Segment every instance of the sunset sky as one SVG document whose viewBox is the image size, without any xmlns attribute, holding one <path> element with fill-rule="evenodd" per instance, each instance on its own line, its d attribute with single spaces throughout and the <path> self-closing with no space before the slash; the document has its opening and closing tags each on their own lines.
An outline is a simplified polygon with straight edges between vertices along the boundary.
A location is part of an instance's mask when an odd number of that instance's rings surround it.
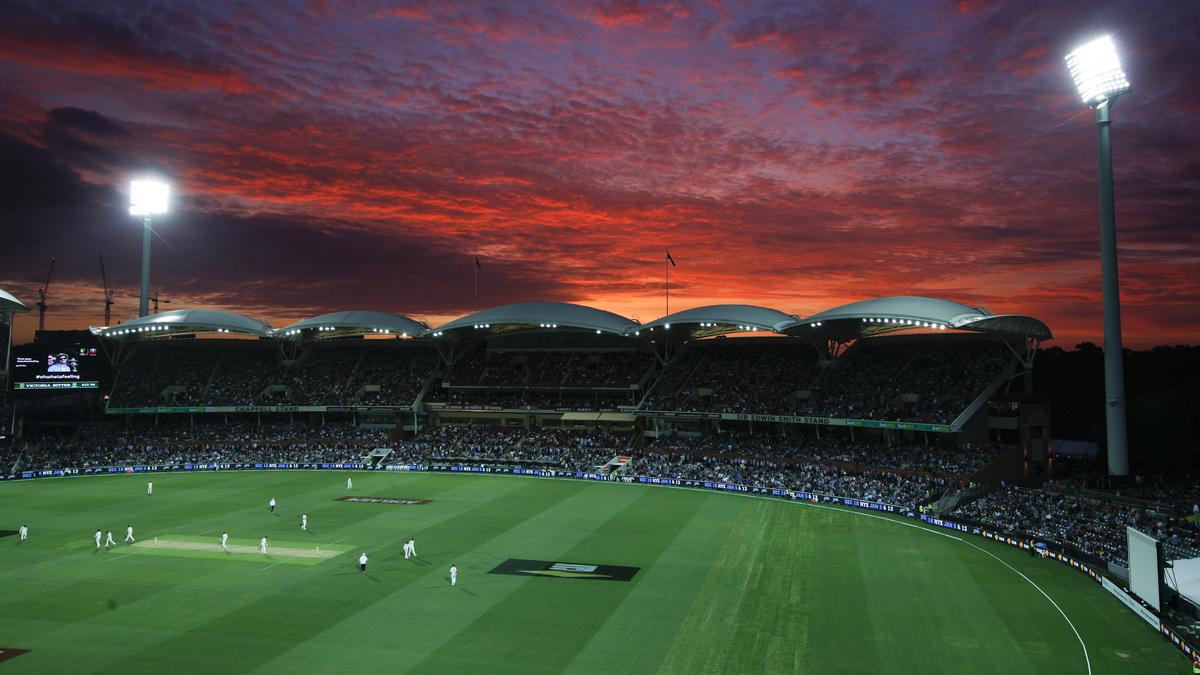
<svg viewBox="0 0 1200 675">
<path fill-rule="evenodd" d="M 679 2 L 412 3 L 352 2 L 82 2 L 5 0 L 0 8 L 0 286 L 33 307 L 51 256 L 57 257 L 46 323 L 52 329 L 102 324 L 101 252 L 117 296 L 113 320 L 137 314 L 141 225 L 128 215 L 128 180 L 150 170 L 170 179 L 176 193 L 173 213 L 156 221 L 151 287 L 177 307 L 220 307 L 283 325 L 306 316 L 343 309 L 379 309 L 436 323 L 471 311 L 474 256 L 481 262 L 480 307 L 529 300 L 578 301 L 648 322 L 663 315 L 663 249 L 672 250 L 671 310 L 715 303 L 751 303 L 801 315 L 880 295 L 930 295 L 1044 319 L 1064 348 L 1101 337 L 1095 121 L 1074 93 L 1063 58 L 1078 42 L 1111 31 L 1135 89 L 1114 108 L 1113 145 L 1126 344 L 1135 347 L 1200 341 L 1200 2 Z M 37 311 L 17 319 L 15 342 L 31 340 Z"/>
</svg>

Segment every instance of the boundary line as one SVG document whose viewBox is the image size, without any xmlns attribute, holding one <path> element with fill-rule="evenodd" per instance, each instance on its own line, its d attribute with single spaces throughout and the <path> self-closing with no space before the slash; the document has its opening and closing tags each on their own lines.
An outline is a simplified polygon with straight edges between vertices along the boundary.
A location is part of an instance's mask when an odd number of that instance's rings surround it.
<svg viewBox="0 0 1200 675">
<path fill-rule="evenodd" d="M 573 480 L 587 484 L 625 485 L 682 490 L 712 494 L 724 494 L 818 508 L 845 513 L 860 517 L 868 517 L 924 531 L 964 543 L 988 555 L 1023 578 L 1048 600 L 1066 621 L 1079 642 L 1083 651 L 1088 675 L 1092 675 L 1092 669 L 1086 645 L 1078 631 L 1064 611 L 1043 589 L 1021 572 L 992 553 L 965 539 L 930 528 L 867 512 L 813 503 L 802 500 L 783 499 L 774 496 L 682 486 L 633 482 L 629 483 L 624 482 L 580 480 L 564 476 L 560 479 Z M 294 471 L 315 472 L 342 472 L 346 471 L 363 472 L 365 470 L 345 469 L 230 469 L 226 470 L 151 472 L 133 473 L 77 474 L 65 476 L 46 476 L 38 478 L 65 478 L 150 475 L 161 473 L 205 474 Z M 465 473 L 458 475 L 481 476 L 498 476 L 524 479 L 537 478 L 561 478 L 502 473 Z M 453 472 L 417 471 L 410 472 L 396 471 L 388 472 L 384 475 L 434 474 L 443 475 L 457 475 Z M 264 571 L 284 563 L 280 561 L 259 570 Z M 31 479 L 12 480 L 11 483 L 20 483 Z"/>
</svg>

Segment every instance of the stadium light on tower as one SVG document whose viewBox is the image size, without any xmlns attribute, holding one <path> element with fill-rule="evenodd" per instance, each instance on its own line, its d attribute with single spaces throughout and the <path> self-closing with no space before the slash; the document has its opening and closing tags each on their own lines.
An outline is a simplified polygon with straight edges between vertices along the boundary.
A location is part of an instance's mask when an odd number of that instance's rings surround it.
<svg viewBox="0 0 1200 675">
<path fill-rule="evenodd" d="M 149 284 L 149 270 L 151 246 L 151 227 L 152 217 L 167 213 L 170 191 L 169 185 L 158 180 L 135 180 L 131 182 L 130 197 L 130 215 L 142 218 L 144 228 L 143 235 L 143 248 L 139 310 L 139 317 L 148 316 L 149 302 L 148 288 Z"/>
<path fill-rule="evenodd" d="M 1099 196 L 1103 308 L 1107 449 L 1109 475 L 1122 476 L 1129 474 L 1126 426 L 1122 344 L 1110 132 L 1110 109 L 1119 96 L 1129 92 L 1131 88 L 1111 37 L 1104 36 L 1083 45 L 1066 56 L 1067 66 L 1084 104 L 1095 109 L 1099 141 Z"/>
</svg>

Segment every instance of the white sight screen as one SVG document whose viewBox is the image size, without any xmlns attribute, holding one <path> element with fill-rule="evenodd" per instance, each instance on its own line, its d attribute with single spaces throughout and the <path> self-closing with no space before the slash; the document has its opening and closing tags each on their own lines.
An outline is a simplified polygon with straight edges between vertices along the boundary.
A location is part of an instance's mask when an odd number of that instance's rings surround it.
<svg viewBox="0 0 1200 675">
<path fill-rule="evenodd" d="M 1160 610 L 1159 557 L 1157 540 L 1131 527 L 1127 527 L 1130 590 L 1156 610 Z"/>
</svg>

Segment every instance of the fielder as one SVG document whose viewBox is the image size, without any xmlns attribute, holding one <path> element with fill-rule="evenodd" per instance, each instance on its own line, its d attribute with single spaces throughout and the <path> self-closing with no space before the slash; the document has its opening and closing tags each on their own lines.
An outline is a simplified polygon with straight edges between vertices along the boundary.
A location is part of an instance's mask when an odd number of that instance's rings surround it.
<svg viewBox="0 0 1200 675">
<path fill-rule="evenodd" d="M 124 540 L 125 543 L 134 543 L 135 539 L 133 533 L 133 529 L 130 524 L 127 528 L 126 536 Z"/>
<path fill-rule="evenodd" d="M 403 544 L 404 559 L 408 560 L 411 556 L 411 552 L 410 548 L 411 544 L 411 539 Z"/>
<path fill-rule="evenodd" d="M 451 587 L 455 587 L 457 578 L 457 567 L 452 563 L 450 570 L 450 577 Z"/>
<path fill-rule="evenodd" d="M 269 502 L 269 508 L 271 513 L 274 513 L 276 508 L 276 500 L 272 497 Z"/>
<path fill-rule="evenodd" d="M 95 533 L 94 538 L 95 536 L 96 547 L 98 551 L 101 547 L 101 542 L 102 534 L 99 528 Z"/>
<path fill-rule="evenodd" d="M 153 484 L 152 482 L 148 482 L 147 487 L 147 493 L 148 495 L 152 495 L 153 491 Z"/>
<path fill-rule="evenodd" d="M 415 552 L 415 539 L 410 537 L 406 545 L 408 554 L 414 558 L 418 556 Z"/>
<path fill-rule="evenodd" d="M 301 531 L 307 531 L 307 522 L 308 520 L 306 512 L 305 514 L 302 514 L 301 521 Z"/>
<path fill-rule="evenodd" d="M 22 524 L 19 528 L 19 540 L 23 541 L 27 540 L 28 536 L 28 529 L 26 525 Z"/>
<path fill-rule="evenodd" d="M 261 538 L 260 545 L 260 553 L 266 555 L 268 554 L 268 540 L 265 536 Z"/>
<path fill-rule="evenodd" d="M 348 492 L 352 490 L 353 485 L 352 480 L 349 476 L 347 479 L 346 485 L 346 489 Z"/>
<path fill-rule="evenodd" d="M 220 545 L 223 551 L 228 551 L 227 542 L 229 534 L 224 530 L 220 538 Z"/>
<path fill-rule="evenodd" d="M 368 557 L 364 551 L 359 558 L 360 574 L 365 573 L 368 560 Z"/>
<path fill-rule="evenodd" d="M 105 546 L 106 550 L 109 546 L 116 546 L 117 544 L 113 538 L 111 531 L 107 531 L 107 537 L 105 542 Z"/>
</svg>

